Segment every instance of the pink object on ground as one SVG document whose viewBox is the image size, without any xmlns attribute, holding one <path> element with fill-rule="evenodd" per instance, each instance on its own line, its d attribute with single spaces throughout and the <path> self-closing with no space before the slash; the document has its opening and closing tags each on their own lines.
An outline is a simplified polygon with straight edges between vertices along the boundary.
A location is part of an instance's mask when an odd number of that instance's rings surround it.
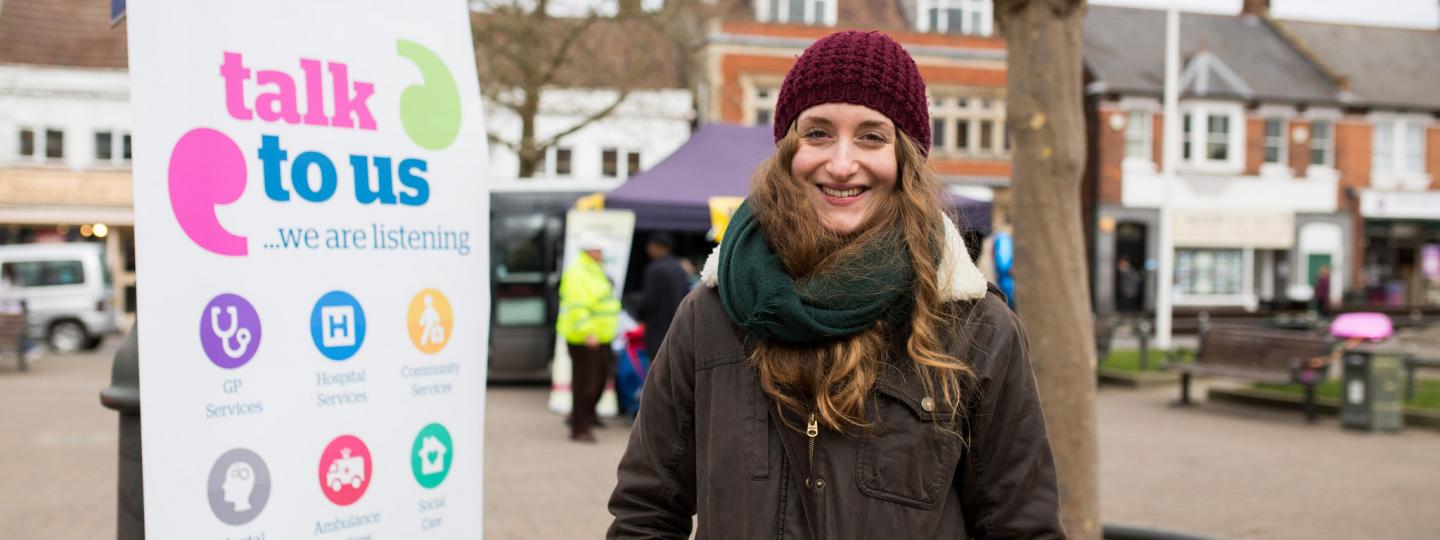
<svg viewBox="0 0 1440 540">
<path fill-rule="evenodd" d="M 1360 338 L 1378 341 L 1389 338 L 1393 335 L 1393 325 L 1389 317 L 1383 313 L 1373 312 L 1352 312 L 1338 315 L 1330 326 L 1330 333 L 1336 337 L 1349 338 Z"/>
</svg>

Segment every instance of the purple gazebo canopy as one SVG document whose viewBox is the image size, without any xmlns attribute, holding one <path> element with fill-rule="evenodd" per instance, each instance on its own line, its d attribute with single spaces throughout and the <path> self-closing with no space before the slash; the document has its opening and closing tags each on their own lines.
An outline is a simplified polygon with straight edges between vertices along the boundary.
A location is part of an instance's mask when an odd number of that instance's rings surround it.
<svg viewBox="0 0 1440 540">
<path fill-rule="evenodd" d="M 605 195 L 606 208 L 628 209 L 635 212 L 637 230 L 705 231 L 711 228 L 708 198 L 715 196 L 747 196 L 754 171 L 774 150 L 772 133 L 768 127 L 749 127 L 720 123 L 710 123 L 701 127 L 677 150 L 653 168 L 629 179 L 626 183 Z M 990 229 L 990 207 L 988 203 L 951 195 L 951 203 L 962 217 L 961 229 L 975 229 L 986 235 Z"/>
</svg>

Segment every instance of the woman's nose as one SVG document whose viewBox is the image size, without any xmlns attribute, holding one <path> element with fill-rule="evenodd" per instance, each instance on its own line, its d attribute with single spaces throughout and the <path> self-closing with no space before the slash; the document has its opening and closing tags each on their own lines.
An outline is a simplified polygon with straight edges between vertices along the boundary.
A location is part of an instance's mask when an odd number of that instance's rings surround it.
<svg viewBox="0 0 1440 540">
<path fill-rule="evenodd" d="M 849 141 L 842 139 L 832 147 L 832 154 L 826 163 L 826 171 L 831 178 L 838 181 L 844 181 L 854 175 L 858 170 L 859 166 L 854 155 L 855 148 Z"/>
</svg>

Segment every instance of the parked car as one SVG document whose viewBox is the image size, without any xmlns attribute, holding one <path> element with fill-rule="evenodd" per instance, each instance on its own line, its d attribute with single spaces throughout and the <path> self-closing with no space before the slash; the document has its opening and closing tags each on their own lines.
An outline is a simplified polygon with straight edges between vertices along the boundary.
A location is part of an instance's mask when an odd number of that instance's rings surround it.
<svg viewBox="0 0 1440 540">
<path fill-rule="evenodd" d="M 54 352 L 66 353 L 95 348 L 104 336 L 119 332 L 119 314 L 114 305 L 114 289 L 111 275 L 104 259 L 103 247 L 99 244 L 79 242 L 12 245 L 0 245 L 0 274 L 11 279 L 10 294 L 24 302 L 27 309 L 28 334 L 33 339 L 43 339 Z"/>
</svg>

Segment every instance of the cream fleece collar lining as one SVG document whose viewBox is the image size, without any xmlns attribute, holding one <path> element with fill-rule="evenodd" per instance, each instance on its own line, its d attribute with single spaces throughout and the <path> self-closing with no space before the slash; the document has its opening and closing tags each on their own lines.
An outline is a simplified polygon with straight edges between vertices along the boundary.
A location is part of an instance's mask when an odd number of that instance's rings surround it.
<svg viewBox="0 0 1440 540">
<path fill-rule="evenodd" d="M 986 280 L 970 258 L 963 239 L 954 223 L 946 215 L 945 220 L 945 247 L 938 272 L 943 301 L 961 301 L 976 300 L 984 297 L 987 290 Z M 717 246 L 708 257 L 701 271 L 701 280 L 707 287 L 716 288 L 718 283 L 719 246 Z"/>
</svg>

